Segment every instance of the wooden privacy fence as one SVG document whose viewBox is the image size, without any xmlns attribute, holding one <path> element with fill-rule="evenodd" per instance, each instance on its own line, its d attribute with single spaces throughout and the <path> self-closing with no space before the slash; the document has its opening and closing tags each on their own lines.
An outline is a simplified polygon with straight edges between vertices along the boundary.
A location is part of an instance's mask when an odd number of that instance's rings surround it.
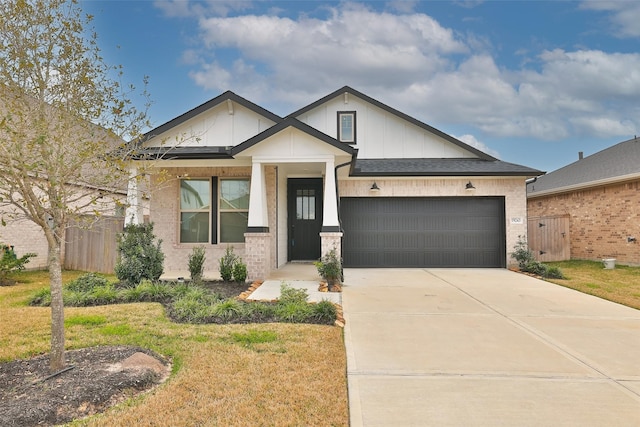
<svg viewBox="0 0 640 427">
<path fill-rule="evenodd" d="M 117 252 L 117 235 L 124 230 L 124 217 L 87 217 L 77 223 L 70 224 L 66 231 L 66 238 L 64 264 L 65 269 L 112 274 L 115 267 Z"/>
<path fill-rule="evenodd" d="M 570 215 L 540 217 L 528 217 L 528 244 L 529 248 L 534 254 L 536 260 L 544 262 L 569 260 L 571 258 L 570 247 Z"/>
</svg>

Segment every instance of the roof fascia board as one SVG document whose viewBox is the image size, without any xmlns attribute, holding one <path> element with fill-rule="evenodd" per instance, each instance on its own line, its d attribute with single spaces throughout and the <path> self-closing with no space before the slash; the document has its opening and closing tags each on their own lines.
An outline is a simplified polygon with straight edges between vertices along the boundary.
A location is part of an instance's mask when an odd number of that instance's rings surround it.
<svg viewBox="0 0 640 427">
<path fill-rule="evenodd" d="M 509 177 L 522 177 L 526 179 L 534 177 L 536 175 L 528 175 L 521 172 L 440 172 L 430 173 L 408 172 L 372 172 L 368 173 L 358 172 L 357 168 L 356 168 L 350 172 L 350 175 L 356 177 L 381 177 L 385 176 L 392 177 L 401 177 L 405 176 L 409 177 L 413 176 L 417 177 L 420 176 L 424 177 L 429 176 L 469 177 L 477 176 L 488 177 L 496 177 L 500 176 Z"/>
<path fill-rule="evenodd" d="M 139 142 L 143 142 L 162 134 L 179 125 L 214 107 L 219 105 L 227 101 L 231 101 L 237 103 L 254 112 L 261 115 L 270 120 L 276 123 L 282 122 L 283 118 L 245 99 L 230 91 L 226 91 L 220 95 L 163 124 L 142 135 Z"/>
<path fill-rule="evenodd" d="M 389 106 L 366 95 L 348 86 L 345 86 L 316 101 L 290 114 L 285 117 L 296 117 L 317 107 L 339 96 L 341 96 L 346 92 L 359 98 L 375 106 L 436 135 L 458 146 L 475 154 L 485 160 L 497 160 L 497 159 L 437 129 L 419 120 Z"/>
<path fill-rule="evenodd" d="M 535 198 L 552 195 L 555 195 L 578 190 L 590 189 L 596 187 L 613 184 L 639 179 L 640 179 L 640 173 L 634 173 L 625 175 L 576 184 L 551 189 L 532 192 L 527 194 L 527 198 Z"/>
</svg>

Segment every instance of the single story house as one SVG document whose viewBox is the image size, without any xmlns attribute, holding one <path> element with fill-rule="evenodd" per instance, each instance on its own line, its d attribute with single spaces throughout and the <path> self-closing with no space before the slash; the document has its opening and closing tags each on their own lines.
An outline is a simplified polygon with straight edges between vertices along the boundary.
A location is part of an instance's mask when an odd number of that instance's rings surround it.
<svg viewBox="0 0 640 427">
<path fill-rule="evenodd" d="M 501 161 L 449 135 L 347 86 L 345 86 L 283 118 L 229 91 L 146 133 L 140 142 L 138 161 L 152 165 L 150 200 L 150 221 L 154 223 L 157 237 L 163 240 L 165 271 L 185 270 L 189 253 L 197 246 L 205 246 L 208 261 L 207 270 L 217 271 L 219 258 L 230 245 L 246 262 L 250 279 L 261 279 L 288 262 L 315 260 L 335 247 L 345 267 L 477 267 L 503 268 L 512 263 L 509 253 L 520 235 L 527 235 L 525 181 L 542 173 L 535 169 Z M 136 187 L 130 186 L 127 221 L 136 222 L 141 217 L 136 211 Z"/>
<path fill-rule="evenodd" d="M 617 144 L 587 157 L 580 153 L 577 161 L 529 182 L 527 186 L 527 196 L 528 214 L 530 218 L 536 218 L 539 228 L 544 228 L 546 218 L 567 217 L 568 230 L 550 237 L 546 240 L 551 247 L 556 240 L 568 239 L 567 243 L 570 247 L 570 258 L 577 259 L 599 260 L 609 258 L 616 258 L 618 262 L 630 265 L 640 265 L 640 187 L 640 140 L 634 138 Z M 547 247 L 540 247 L 538 252 L 546 252 Z"/>
</svg>

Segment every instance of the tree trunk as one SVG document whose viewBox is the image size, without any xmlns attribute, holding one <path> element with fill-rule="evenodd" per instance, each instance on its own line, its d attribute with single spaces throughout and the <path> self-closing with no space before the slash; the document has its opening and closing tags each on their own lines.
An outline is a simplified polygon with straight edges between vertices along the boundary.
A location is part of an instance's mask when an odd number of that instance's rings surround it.
<svg viewBox="0 0 640 427">
<path fill-rule="evenodd" d="M 50 372 L 55 373 L 65 367 L 65 351 L 64 310 L 62 294 L 62 271 L 60 255 L 61 249 L 61 242 L 53 242 L 49 241 L 49 249 L 48 264 L 50 280 L 51 300 L 51 340 L 50 363 Z"/>
</svg>

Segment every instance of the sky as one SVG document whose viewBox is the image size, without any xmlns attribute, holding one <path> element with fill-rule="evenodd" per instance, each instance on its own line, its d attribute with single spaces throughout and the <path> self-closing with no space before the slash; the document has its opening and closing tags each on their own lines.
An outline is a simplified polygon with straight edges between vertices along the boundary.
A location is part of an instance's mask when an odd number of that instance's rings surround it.
<svg viewBox="0 0 640 427">
<path fill-rule="evenodd" d="M 85 11 L 95 16 L 93 22 L 106 62 L 124 66 L 125 82 L 140 86 L 145 75 L 149 78 L 148 88 L 153 102 L 148 115 L 156 127 L 229 90 L 283 117 L 346 85 L 459 139 L 499 159 L 549 172 L 576 161 L 580 150 L 587 156 L 640 134 L 640 24 L 640 1 L 421 1 L 401 0 L 379 1 L 192 1 L 186 0 L 152 1 L 80 0 Z"/>
</svg>

